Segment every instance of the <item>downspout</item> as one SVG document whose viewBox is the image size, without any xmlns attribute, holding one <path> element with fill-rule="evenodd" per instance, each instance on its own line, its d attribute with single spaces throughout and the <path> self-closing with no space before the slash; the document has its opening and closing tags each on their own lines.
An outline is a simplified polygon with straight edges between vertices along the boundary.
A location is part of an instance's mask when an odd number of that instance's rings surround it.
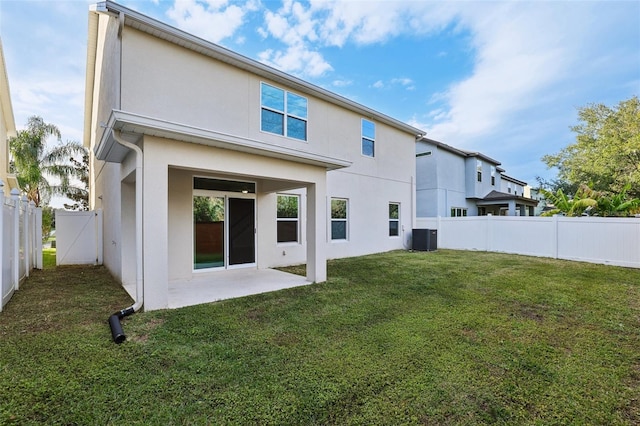
<svg viewBox="0 0 640 426">
<path fill-rule="evenodd" d="M 115 141 L 121 145 L 134 151 L 136 156 L 136 210 L 135 214 L 136 232 L 136 299 L 134 304 L 111 315 L 108 320 L 111 330 L 113 339 L 115 343 L 120 344 L 126 340 L 126 336 L 123 331 L 120 320 L 140 310 L 143 305 L 144 283 L 143 258 L 143 235 L 142 222 L 143 206 L 142 202 L 143 178 L 143 151 L 139 146 L 123 139 L 120 131 L 113 131 L 113 137 Z"/>
</svg>

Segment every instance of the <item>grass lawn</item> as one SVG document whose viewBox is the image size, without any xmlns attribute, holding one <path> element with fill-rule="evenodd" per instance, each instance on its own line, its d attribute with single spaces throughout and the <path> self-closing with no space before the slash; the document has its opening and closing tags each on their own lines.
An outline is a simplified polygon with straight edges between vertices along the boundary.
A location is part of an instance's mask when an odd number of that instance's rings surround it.
<svg viewBox="0 0 640 426">
<path fill-rule="evenodd" d="M 51 267 L 33 273 L 0 315 L 0 424 L 340 424 L 598 424 L 607 425 L 640 424 L 640 270 L 492 253 L 439 250 L 435 252 L 395 252 L 329 262 L 329 279 L 326 283 L 181 309 L 136 314 L 122 321 L 128 340 L 120 346 L 112 343 L 107 321 L 108 315 L 132 302 L 103 267 Z"/>
</svg>

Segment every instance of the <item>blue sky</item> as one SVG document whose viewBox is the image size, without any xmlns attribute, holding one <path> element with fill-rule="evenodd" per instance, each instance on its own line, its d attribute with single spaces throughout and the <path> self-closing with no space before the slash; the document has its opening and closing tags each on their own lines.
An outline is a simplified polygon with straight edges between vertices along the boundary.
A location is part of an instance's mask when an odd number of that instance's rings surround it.
<svg viewBox="0 0 640 426">
<path fill-rule="evenodd" d="M 577 124 L 577 108 L 592 103 L 603 103 L 611 106 L 640 93 L 640 1 L 543 1 L 529 2 L 449 1 L 263 1 L 188 0 L 166 1 L 121 0 L 120 4 L 294 75 L 426 131 L 429 137 L 462 149 L 478 151 L 501 162 L 508 175 L 535 185 L 535 176 L 553 178 L 556 174 L 541 162 L 542 155 L 555 153 L 575 140 L 569 126 Z M 29 116 L 36 114 L 59 126 L 65 139 L 81 140 L 82 132 L 88 8 L 93 1 L 24 1 L 0 0 L 0 29 L 17 127 L 23 128 Z"/>
</svg>

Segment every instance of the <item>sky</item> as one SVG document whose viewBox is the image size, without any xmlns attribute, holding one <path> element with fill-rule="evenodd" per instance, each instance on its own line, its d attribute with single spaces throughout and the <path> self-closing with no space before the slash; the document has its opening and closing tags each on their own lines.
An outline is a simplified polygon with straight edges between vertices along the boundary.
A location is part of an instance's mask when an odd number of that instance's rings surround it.
<svg viewBox="0 0 640 426">
<path fill-rule="evenodd" d="M 557 171 L 548 169 L 541 159 L 545 154 L 554 154 L 576 140 L 570 127 L 578 124 L 577 109 L 597 102 L 613 107 L 623 100 L 640 95 L 640 1 L 477 1 L 269 0 L 120 0 L 120 4 L 334 92 L 425 131 L 430 138 L 464 150 L 477 151 L 500 162 L 507 175 L 536 186 L 536 177 L 554 179 Z M 88 13 L 90 0 L 56 1 L 0 0 L 0 30 L 17 128 L 23 129 L 29 116 L 39 115 L 60 128 L 64 140 L 82 140 Z"/>
</svg>

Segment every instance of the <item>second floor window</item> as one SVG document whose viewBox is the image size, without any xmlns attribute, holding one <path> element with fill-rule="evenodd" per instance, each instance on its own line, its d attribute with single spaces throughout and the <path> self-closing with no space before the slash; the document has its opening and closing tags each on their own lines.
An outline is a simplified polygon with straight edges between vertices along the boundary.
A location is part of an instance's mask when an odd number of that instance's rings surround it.
<svg viewBox="0 0 640 426">
<path fill-rule="evenodd" d="M 365 119 L 362 119 L 362 155 L 371 157 L 375 157 L 375 123 Z"/>
<path fill-rule="evenodd" d="M 491 166 L 491 185 L 495 186 L 495 178 L 496 170 L 495 166 Z"/>
<path fill-rule="evenodd" d="M 476 166 L 477 172 L 477 180 L 478 182 L 482 182 L 482 162 L 481 160 L 477 160 Z"/>
<path fill-rule="evenodd" d="M 276 134 L 305 141 L 307 140 L 307 99 L 303 97 L 276 87 L 261 82 L 261 130 L 267 132 Z"/>
</svg>

